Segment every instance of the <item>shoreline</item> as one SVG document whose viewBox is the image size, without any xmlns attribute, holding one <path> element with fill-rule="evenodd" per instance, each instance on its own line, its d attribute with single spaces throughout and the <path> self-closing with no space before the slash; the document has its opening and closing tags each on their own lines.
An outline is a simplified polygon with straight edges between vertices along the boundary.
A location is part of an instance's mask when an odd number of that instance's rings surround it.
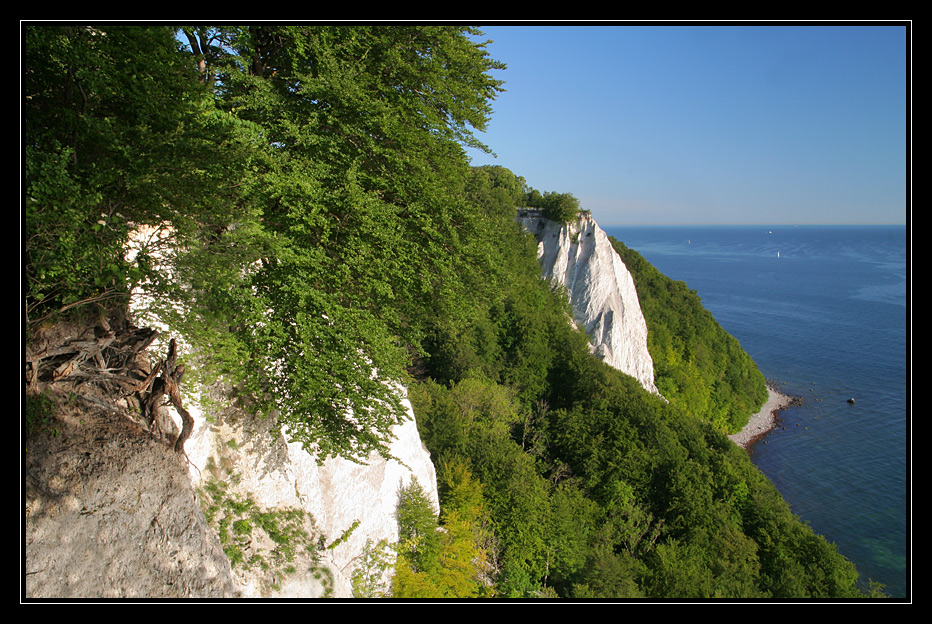
<svg viewBox="0 0 932 624">
<path fill-rule="evenodd" d="M 747 425 L 739 432 L 728 436 L 734 443 L 751 453 L 751 447 L 764 437 L 776 426 L 777 414 L 788 407 L 798 403 L 798 398 L 784 394 L 777 390 L 774 383 L 767 381 L 768 398 L 759 412 L 751 416 Z"/>
</svg>

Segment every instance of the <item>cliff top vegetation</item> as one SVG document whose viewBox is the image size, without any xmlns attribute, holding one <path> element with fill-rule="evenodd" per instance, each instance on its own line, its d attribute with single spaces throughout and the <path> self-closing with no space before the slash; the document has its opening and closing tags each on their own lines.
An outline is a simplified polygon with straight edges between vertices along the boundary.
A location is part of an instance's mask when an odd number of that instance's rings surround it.
<svg viewBox="0 0 932 624">
<path fill-rule="evenodd" d="M 535 206 L 561 222 L 576 216 L 580 204 L 570 194 L 538 193 L 504 167 L 470 168 L 463 147 L 483 147 L 474 132 L 483 130 L 503 82 L 491 75 L 504 65 L 490 58 L 478 30 L 455 26 L 271 25 L 196 27 L 26 24 L 23 28 L 25 299 L 27 336 L 64 315 L 97 306 L 124 308 L 137 285 L 152 294 L 151 309 L 196 348 L 178 362 L 199 380 L 225 379 L 251 411 L 276 415 L 278 426 L 320 459 L 335 455 L 358 459 L 386 450 L 400 401 L 389 380 L 407 383 L 423 439 L 440 469 L 442 541 L 417 550 L 425 515 L 416 508 L 394 595 L 732 598 L 859 596 L 857 572 L 833 547 L 794 517 L 775 489 L 721 431 L 741 419 L 734 406 L 704 412 L 699 403 L 754 387 L 749 364 L 715 369 L 725 376 L 711 383 L 686 368 L 669 367 L 669 384 L 691 375 L 680 400 L 666 403 L 590 355 L 585 337 L 567 322 L 566 297 L 541 280 L 533 240 L 514 221 L 516 207 Z M 662 357 L 700 366 L 721 357 L 714 340 L 695 353 L 678 344 L 707 325 L 697 300 L 677 294 L 667 299 L 646 290 L 645 317 L 666 323 L 651 345 Z M 168 235 L 129 259 L 124 250 L 132 232 L 140 226 L 164 227 Z M 646 310 L 674 301 L 687 328 Z M 633 271 L 649 284 L 664 284 L 646 268 Z M 483 564 L 463 572 L 468 560 Z"/>
</svg>

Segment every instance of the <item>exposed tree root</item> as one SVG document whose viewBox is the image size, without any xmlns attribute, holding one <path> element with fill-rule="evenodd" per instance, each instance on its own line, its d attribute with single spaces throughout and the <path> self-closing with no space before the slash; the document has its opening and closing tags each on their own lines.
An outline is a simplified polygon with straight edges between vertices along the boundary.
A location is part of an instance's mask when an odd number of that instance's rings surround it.
<svg viewBox="0 0 932 624">
<path fill-rule="evenodd" d="M 105 319 L 96 326 L 57 344 L 48 344 L 38 349 L 27 347 L 25 377 L 27 391 L 39 391 L 48 384 L 75 384 L 92 383 L 119 397 L 135 396 L 140 404 L 142 420 L 160 437 L 167 437 L 174 451 L 184 453 L 184 444 L 192 433 L 194 420 L 183 404 L 180 387 L 185 365 L 177 363 L 176 340 L 170 341 L 166 358 L 150 369 L 145 351 L 159 334 L 152 328 L 136 328 L 128 325 L 118 333 L 112 330 Z M 170 403 L 182 418 L 181 432 L 174 436 L 172 420 L 161 413 L 162 407 Z"/>
</svg>

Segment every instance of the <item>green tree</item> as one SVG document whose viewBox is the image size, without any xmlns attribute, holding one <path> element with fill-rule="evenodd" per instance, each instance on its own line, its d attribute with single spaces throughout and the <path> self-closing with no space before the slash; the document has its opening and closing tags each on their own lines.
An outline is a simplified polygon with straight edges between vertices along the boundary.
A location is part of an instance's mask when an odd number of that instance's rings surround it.
<svg viewBox="0 0 932 624">
<path fill-rule="evenodd" d="M 386 455 L 392 427 L 403 415 L 394 382 L 404 380 L 411 353 L 420 353 L 427 326 L 437 318 L 457 317 L 468 289 L 480 282 L 489 260 L 472 245 L 481 220 L 463 203 L 462 188 L 468 168 L 463 145 L 481 147 L 472 130 L 483 129 L 500 83 L 488 74 L 501 65 L 489 59 L 474 29 L 452 27 L 260 26 L 183 29 L 197 49 L 191 49 L 220 111 L 231 117 L 254 141 L 245 176 L 234 192 L 242 216 L 216 238 L 190 250 L 178 272 L 192 288 L 165 293 L 164 301 L 185 300 L 184 313 L 174 319 L 186 332 L 215 347 L 206 355 L 210 368 L 235 381 L 243 397 L 262 413 L 277 413 L 281 430 L 322 459 L 334 454 L 363 460 L 374 450 Z M 220 266 L 239 250 L 231 270 Z"/>
<path fill-rule="evenodd" d="M 604 542 L 598 542 L 590 552 L 586 565 L 578 581 L 572 585 L 572 597 L 584 599 L 592 598 L 611 599 L 642 598 L 646 595 L 640 586 L 640 580 L 646 571 L 646 565 L 626 551 L 616 553 L 612 547 Z"/>
<path fill-rule="evenodd" d="M 485 562 L 484 554 L 478 547 L 479 534 L 477 524 L 456 509 L 445 513 L 438 568 L 435 575 L 435 582 L 440 592 L 444 597 L 475 598 L 485 595 L 488 591 L 481 579 Z"/>
<path fill-rule="evenodd" d="M 548 585 L 559 587 L 564 593 L 568 593 L 571 582 L 577 578 L 586 565 L 591 553 L 595 539 L 601 512 L 597 503 L 587 498 L 581 490 L 570 482 L 565 481 L 558 484 L 551 496 L 546 542 L 549 549 L 546 581 Z"/>
<path fill-rule="evenodd" d="M 415 480 L 401 492 L 397 512 L 399 533 L 398 554 L 392 584 L 392 596 L 399 598 L 453 597 L 468 598 L 486 594 L 486 588 L 481 579 L 485 561 L 484 554 L 480 546 L 481 487 L 462 464 L 447 464 L 449 481 L 446 486 L 451 502 L 445 509 L 441 528 L 431 504 L 420 484 Z"/>
<path fill-rule="evenodd" d="M 437 513 L 422 486 L 414 478 L 410 485 L 400 491 L 396 512 L 399 535 L 399 557 L 404 559 L 414 572 L 430 573 L 437 567 L 440 554 L 441 543 Z"/>
<path fill-rule="evenodd" d="M 491 566 L 488 553 L 494 549 L 494 537 L 489 527 L 491 521 L 485 506 L 482 484 L 472 473 L 466 460 L 456 455 L 442 460 L 438 469 L 438 484 L 441 492 L 443 529 L 445 533 L 441 555 L 441 566 L 445 577 L 438 582 L 449 589 L 444 590 L 447 595 L 478 597 L 491 595 L 492 591 L 488 582 L 491 577 Z"/>
<path fill-rule="evenodd" d="M 387 540 L 382 539 L 374 545 L 369 539 L 355 564 L 351 578 L 354 598 L 383 598 L 390 597 L 390 571 L 394 570 L 395 555 Z"/>
<path fill-rule="evenodd" d="M 579 200 L 570 193 L 545 192 L 542 196 L 537 190 L 531 190 L 527 196 L 527 205 L 534 208 L 540 209 L 545 217 L 554 221 L 565 223 L 575 220 L 580 210 Z"/>
<path fill-rule="evenodd" d="M 510 219 L 514 217 L 514 208 L 526 205 L 527 185 L 523 178 L 516 175 L 504 167 L 487 165 L 473 168 L 465 189 L 470 203 L 477 208 L 489 213 L 503 212 Z"/>
<path fill-rule="evenodd" d="M 126 305 L 129 288 L 143 279 L 160 278 L 144 253 L 132 265 L 123 256 L 130 231 L 137 225 L 172 224 L 178 247 L 216 227 L 233 210 L 228 195 L 239 178 L 242 151 L 232 123 L 214 114 L 196 75 L 168 27 L 115 26 L 79 25 L 25 25 L 23 32 L 23 126 L 24 146 L 26 315 L 30 324 L 77 305 L 102 302 Z"/>
</svg>

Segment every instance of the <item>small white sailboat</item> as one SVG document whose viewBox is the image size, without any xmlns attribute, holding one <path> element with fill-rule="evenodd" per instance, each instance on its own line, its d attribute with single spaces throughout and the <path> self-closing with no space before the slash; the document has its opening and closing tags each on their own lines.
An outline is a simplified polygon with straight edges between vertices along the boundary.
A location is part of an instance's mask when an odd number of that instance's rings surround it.
<svg viewBox="0 0 932 624">
<path fill-rule="evenodd" d="M 778 250 L 777 254 L 777 258 L 780 258 L 780 253 Z"/>
</svg>

